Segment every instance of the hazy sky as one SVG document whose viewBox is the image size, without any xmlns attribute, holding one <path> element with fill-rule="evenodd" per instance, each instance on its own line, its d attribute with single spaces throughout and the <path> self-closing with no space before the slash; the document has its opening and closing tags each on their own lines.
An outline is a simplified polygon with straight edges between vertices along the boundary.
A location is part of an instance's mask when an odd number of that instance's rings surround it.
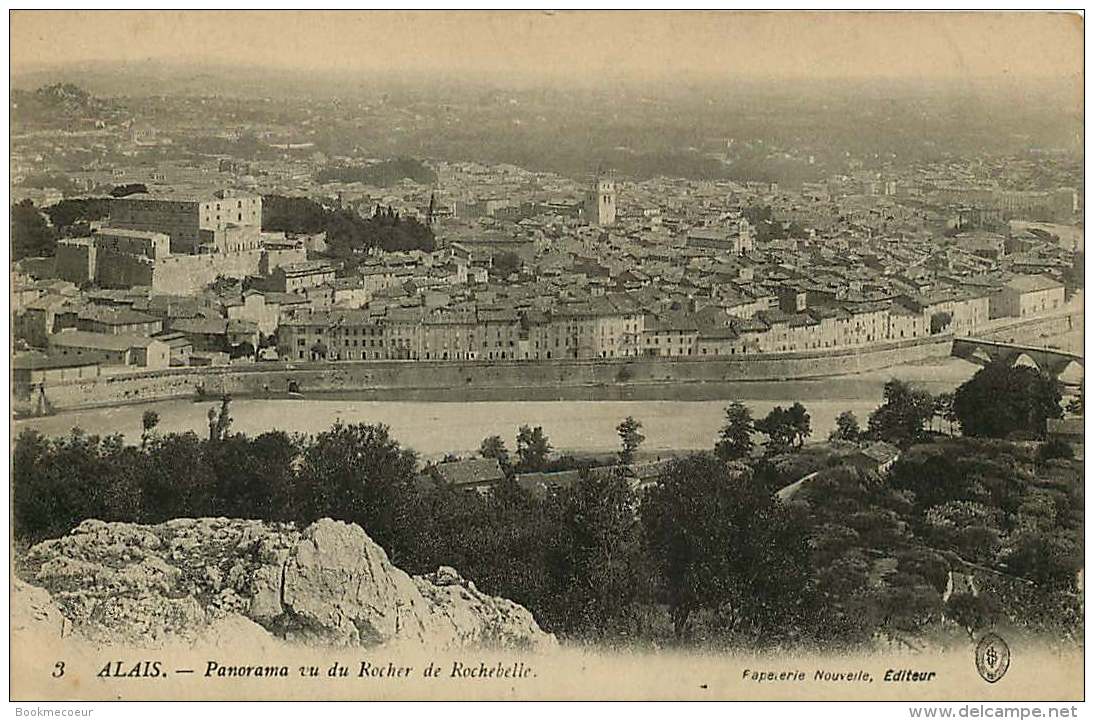
<svg viewBox="0 0 1094 721">
<path fill-rule="evenodd" d="M 552 78 L 600 76 L 666 79 L 676 74 L 721 76 L 871 78 L 950 78 L 1015 79 L 1078 76 L 1082 73 L 1082 22 L 1077 15 L 1038 13 L 795 13 L 525 12 L 328 12 L 302 13 L 198 11 L 194 12 L 13 11 L 11 17 L 12 71 L 72 62 L 99 61 L 189 60 L 305 69 L 386 70 L 502 75 Z"/>
</svg>

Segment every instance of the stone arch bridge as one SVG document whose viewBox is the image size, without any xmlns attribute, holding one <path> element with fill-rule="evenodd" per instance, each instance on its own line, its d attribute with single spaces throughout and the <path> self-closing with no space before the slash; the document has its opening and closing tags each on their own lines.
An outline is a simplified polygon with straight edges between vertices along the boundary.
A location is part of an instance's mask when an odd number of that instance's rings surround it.
<svg viewBox="0 0 1094 721">
<path fill-rule="evenodd" d="M 954 339 L 951 354 L 980 365 L 987 365 L 993 362 L 1003 362 L 1010 366 L 1026 365 L 1042 371 L 1068 386 L 1079 386 L 1083 380 L 1085 363 L 1081 355 L 1055 348 L 1022 345 L 991 340 L 967 337 Z"/>
</svg>

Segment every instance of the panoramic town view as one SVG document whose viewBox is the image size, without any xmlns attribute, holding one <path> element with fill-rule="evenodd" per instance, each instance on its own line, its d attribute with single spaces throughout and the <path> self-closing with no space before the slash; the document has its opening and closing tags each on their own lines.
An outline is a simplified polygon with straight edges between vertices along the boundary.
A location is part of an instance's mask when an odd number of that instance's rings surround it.
<svg viewBox="0 0 1094 721">
<path fill-rule="evenodd" d="M 402 641 L 515 649 L 591 646 L 651 652 L 965 653 L 991 631 L 1015 653 L 1034 641 L 1064 654 L 1081 649 L 1083 635 L 1084 183 L 1081 33 L 1078 54 L 1023 74 L 1019 46 L 1007 82 L 950 74 L 940 59 L 920 76 L 882 63 L 875 75 L 756 73 L 721 78 L 706 66 L 670 79 L 597 64 L 499 67 L 482 39 L 483 66 L 424 64 L 375 72 L 214 54 L 205 60 L 153 54 L 151 36 L 126 57 L 110 53 L 51 63 L 13 60 L 10 106 L 13 569 L 12 632 L 42 633 L 92 648 L 230 639 L 249 645 L 367 647 Z M 281 675 L 255 657 L 197 666 L 196 675 Z M 685 19 L 638 15 L 605 33 L 624 37 Z M 423 34 L 425 22 L 383 17 L 359 19 Z M 725 15 L 694 31 L 699 44 L 733 25 Z M 535 18 L 536 23 L 610 23 L 582 14 Z M 23 15 L 27 36 L 42 17 Z"/>
</svg>

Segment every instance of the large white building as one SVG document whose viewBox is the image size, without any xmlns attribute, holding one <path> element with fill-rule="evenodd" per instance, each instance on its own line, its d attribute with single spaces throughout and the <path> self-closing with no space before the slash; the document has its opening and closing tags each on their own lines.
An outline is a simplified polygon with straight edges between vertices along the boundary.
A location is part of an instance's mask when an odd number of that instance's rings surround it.
<svg viewBox="0 0 1094 721">
<path fill-rule="evenodd" d="M 1029 276 L 1021 275 L 1013 278 L 997 293 L 992 296 L 990 314 L 992 318 L 1007 317 L 1024 317 L 1036 315 L 1061 308 L 1065 299 L 1065 287 L 1059 282 L 1042 274 Z"/>
<path fill-rule="evenodd" d="M 142 193 L 112 200 L 110 211 L 110 226 L 116 228 L 163 233 L 169 236 L 171 253 L 188 254 L 203 252 L 231 252 L 258 248 L 262 213 L 261 197 L 250 193 L 223 190 L 197 195 Z"/>
</svg>

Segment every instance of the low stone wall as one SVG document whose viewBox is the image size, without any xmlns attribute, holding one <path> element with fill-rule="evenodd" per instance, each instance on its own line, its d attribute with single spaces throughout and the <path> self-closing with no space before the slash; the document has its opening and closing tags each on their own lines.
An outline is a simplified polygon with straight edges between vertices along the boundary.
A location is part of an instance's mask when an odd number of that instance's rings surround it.
<svg viewBox="0 0 1094 721">
<path fill-rule="evenodd" d="M 155 268 L 153 287 L 156 293 L 185 295 L 193 293 L 211 283 L 219 276 L 239 278 L 258 274 L 263 251 L 256 249 L 227 254 L 171 255 L 158 261 Z"/>
<path fill-rule="evenodd" d="M 241 278 L 250 275 L 264 275 L 280 265 L 306 260 L 306 251 L 302 248 L 285 250 L 268 250 L 258 249 L 238 251 L 226 254 L 172 255 L 157 261 L 151 280 L 142 284 L 152 285 L 156 293 L 184 295 L 196 292 L 215 280 L 219 276 Z"/>
<path fill-rule="evenodd" d="M 1064 315 L 1028 320 L 1000 319 L 993 321 L 981 332 L 974 333 L 973 337 L 1001 342 L 1031 345 L 1040 345 L 1030 336 L 1031 328 L 1039 335 L 1049 336 L 1060 335 L 1083 329 L 1083 317 L 1081 313 L 1069 313 Z"/>
<path fill-rule="evenodd" d="M 801 379 L 852 374 L 950 354 L 950 338 L 924 343 L 915 343 L 828 354 L 770 354 L 717 359 L 666 359 L 648 358 L 596 360 L 422 362 L 418 361 L 369 361 L 325 363 L 262 363 L 224 368 L 191 368 L 112 375 L 50 386 L 45 393 L 51 408 L 63 410 L 196 396 L 202 392 L 213 398 L 225 393 L 239 396 L 290 392 L 349 391 L 367 389 L 442 389 L 449 392 L 462 388 L 518 389 L 546 387 L 624 386 L 652 384 Z M 16 399 L 16 412 L 31 413 L 22 401 Z"/>
<path fill-rule="evenodd" d="M 513 389 L 513 398 L 521 398 L 520 389 L 536 388 L 627 387 L 736 381 L 778 381 L 843 376 L 949 356 L 953 339 L 947 336 L 837 351 L 766 354 L 714 358 L 646 358 L 590 360 L 516 361 L 347 361 L 327 363 L 261 363 L 219 368 L 188 368 L 113 375 L 55 385 L 45 389 L 49 404 L 55 411 L 197 396 L 200 391 L 213 398 L 226 393 L 238 396 L 286 393 L 295 389 L 305 393 L 375 389 L 442 390 L 449 394 L 460 389 Z M 990 329 L 991 334 L 1003 336 L 1018 330 L 1028 334 L 1032 325 L 1065 333 L 1070 327 L 1067 317 L 1019 321 Z M 16 413 L 32 413 L 31 405 L 14 398 Z"/>
</svg>

